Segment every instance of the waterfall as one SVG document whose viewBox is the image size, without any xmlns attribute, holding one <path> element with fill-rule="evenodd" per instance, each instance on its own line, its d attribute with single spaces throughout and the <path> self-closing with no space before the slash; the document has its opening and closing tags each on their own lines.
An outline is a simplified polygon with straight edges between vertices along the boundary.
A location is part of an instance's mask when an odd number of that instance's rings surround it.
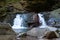
<svg viewBox="0 0 60 40">
<path fill-rule="evenodd" d="M 41 24 L 45 26 L 46 26 L 46 23 L 42 14 L 38 14 L 39 18 L 39 22 L 43 23 Z"/>
<path fill-rule="evenodd" d="M 39 27 L 42 28 L 46 28 L 47 26 L 47 25 L 44 19 L 43 14 L 38 13 L 39 18 L 39 22 L 41 22 L 43 24 Z"/>
<path fill-rule="evenodd" d="M 23 27 L 23 17 L 22 19 L 21 15 L 17 14 L 15 19 L 14 20 L 14 25 L 11 27 L 17 29 L 22 29 L 26 27 Z"/>
<path fill-rule="evenodd" d="M 43 15 L 43 14 L 38 13 L 39 18 L 39 22 L 43 23 L 42 24 L 42 25 L 38 27 L 40 28 L 47 28 L 51 31 L 56 31 L 57 29 L 58 28 L 48 26 L 45 21 Z"/>
<path fill-rule="evenodd" d="M 26 27 L 24 27 L 23 22 L 24 24 L 24 20 L 21 14 L 17 14 L 15 19 L 14 20 L 12 28 L 14 31 L 19 33 L 20 32 L 25 31 L 23 30 L 28 28 Z"/>
</svg>

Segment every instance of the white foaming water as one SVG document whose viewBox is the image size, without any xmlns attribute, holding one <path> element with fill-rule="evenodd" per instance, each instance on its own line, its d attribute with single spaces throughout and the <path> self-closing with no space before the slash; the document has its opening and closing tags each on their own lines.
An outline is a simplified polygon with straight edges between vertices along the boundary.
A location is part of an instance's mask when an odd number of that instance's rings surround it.
<svg viewBox="0 0 60 40">
<path fill-rule="evenodd" d="M 39 13 L 38 15 L 39 17 L 39 22 L 40 22 L 43 24 L 39 27 L 42 28 L 46 28 L 47 26 L 45 21 L 43 15 Z"/>
<path fill-rule="evenodd" d="M 42 25 L 38 27 L 40 28 L 47 28 L 51 31 L 56 31 L 57 29 L 58 28 L 48 26 L 45 21 L 43 15 L 43 14 L 38 13 L 39 18 L 39 22 L 43 23 L 42 24 Z"/>
<path fill-rule="evenodd" d="M 17 14 L 15 20 L 14 18 L 14 22 L 12 28 L 15 29 L 26 29 L 28 27 L 25 27 L 21 24 L 23 24 L 23 19 L 20 14 Z"/>
</svg>

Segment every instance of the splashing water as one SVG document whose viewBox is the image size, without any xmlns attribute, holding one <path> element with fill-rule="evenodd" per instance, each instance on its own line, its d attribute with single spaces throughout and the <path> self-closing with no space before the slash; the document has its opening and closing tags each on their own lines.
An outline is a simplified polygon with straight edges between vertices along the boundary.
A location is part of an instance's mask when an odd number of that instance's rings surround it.
<svg viewBox="0 0 60 40">
<path fill-rule="evenodd" d="M 22 29 L 27 27 L 23 27 L 22 22 L 23 24 L 23 17 L 22 19 L 21 15 L 17 14 L 15 19 L 14 20 L 14 26 L 13 24 L 12 28 L 17 29 Z"/>
<path fill-rule="evenodd" d="M 38 27 L 40 28 L 47 28 L 51 31 L 56 31 L 57 29 L 58 28 L 48 26 L 45 21 L 43 15 L 43 14 L 38 13 L 39 18 L 39 22 L 43 23 L 42 24 L 42 25 Z"/>
<path fill-rule="evenodd" d="M 38 15 L 39 17 L 39 22 L 40 22 L 43 24 L 39 27 L 42 28 L 47 28 L 47 25 L 42 14 L 39 13 Z"/>
<path fill-rule="evenodd" d="M 24 21 L 22 17 L 22 15 L 18 14 L 17 14 L 15 19 L 14 20 L 13 26 L 12 27 L 14 31 L 19 33 L 20 32 L 25 31 L 23 30 L 28 28 L 23 26 L 23 21 Z"/>
</svg>

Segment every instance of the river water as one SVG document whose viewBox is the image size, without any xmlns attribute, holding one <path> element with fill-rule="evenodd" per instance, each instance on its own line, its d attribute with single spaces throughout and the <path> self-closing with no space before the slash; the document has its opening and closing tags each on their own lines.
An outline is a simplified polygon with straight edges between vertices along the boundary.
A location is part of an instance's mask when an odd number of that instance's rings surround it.
<svg viewBox="0 0 60 40">
<path fill-rule="evenodd" d="M 40 28 L 46 28 L 50 30 L 51 31 L 56 31 L 58 29 L 54 27 L 52 27 L 47 25 L 45 20 L 43 14 L 38 13 L 39 18 L 39 22 L 43 23 L 42 24 L 42 25 L 38 27 Z"/>
<path fill-rule="evenodd" d="M 30 18 L 26 15 L 28 14 L 16 14 L 16 18 L 14 18 L 12 29 L 17 33 L 21 33 L 26 32 L 29 30 L 26 20 L 29 20 L 26 18 Z M 43 24 L 38 27 L 41 28 L 47 28 L 52 31 L 58 30 L 56 29 L 58 28 L 51 27 L 47 25 L 44 19 L 44 18 L 43 14 L 38 13 L 39 18 L 39 22 Z"/>
</svg>

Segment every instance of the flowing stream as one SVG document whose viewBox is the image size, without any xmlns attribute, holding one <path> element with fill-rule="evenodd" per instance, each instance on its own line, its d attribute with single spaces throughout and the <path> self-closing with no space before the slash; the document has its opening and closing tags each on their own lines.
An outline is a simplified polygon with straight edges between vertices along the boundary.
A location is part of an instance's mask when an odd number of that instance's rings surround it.
<svg viewBox="0 0 60 40">
<path fill-rule="evenodd" d="M 17 39 L 21 39 L 18 37 L 23 34 L 25 34 L 23 33 L 28 31 L 28 27 L 24 26 L 26 24 L 24 19 L 26 19 L 26 16 L 24 15 L 22 16 L 21 14 L 17 14 L 15 19 L 14 20 L 12 28 L 17 34 L 18 32 Z M 39 18 L 39 22 L 41 22 L 43 24 L 38 27 L 41 28 L 46 28 L 50 30 L 51 31 L 56 31 L 57 29 L 58 28 L 48 26 L 45 21 L 44 18 L 43 14 L 38 13 Z"/>
<path fill-rule="evenodd" d="M 58 28 L 48 26 L 45 21 L 44 18 L 43 14 L 38 13 L 39 18 L 39 22 L 43 23 L 42 24 L 42 25 L 38 27 L 40 28 L 46 28 L 50 30 L 51 31 L 56 31 L 57 29 Z"/>
<path fill-rule="evenodd" d="M 22 15 L 21 14 L 17 14 L 15 20 L 14 18 L 13 26 L 12 27 L 15 32 L 18 33 L 26 31 L 27 27 L 26 28 L 23 24 L 25 23 Z"/>
</svg>

